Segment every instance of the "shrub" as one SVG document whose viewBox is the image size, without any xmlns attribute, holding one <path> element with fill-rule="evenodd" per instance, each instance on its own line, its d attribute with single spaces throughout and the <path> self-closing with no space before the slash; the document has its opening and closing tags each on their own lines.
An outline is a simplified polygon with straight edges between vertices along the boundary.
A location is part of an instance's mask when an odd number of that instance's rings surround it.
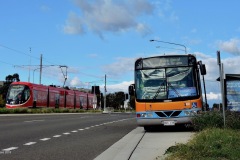
<svg viewBox="0 0 240 160">
<path fill-rule="evenodd" d="M 208 112 L 203 112 L 202 114 L 195 116 L 192 120 L 194 130 L 199 131 L 200 131 L 206 128 L 224 128 L 224 121 L 222 112 L 218 111 L 210 111 Z M 226 128 L 236 129 L 240 129 L 240 114 L 236 112 L 225 111 L 225 124 Z"/>
<path fill-rule="evenodd" d="M 206 129 L 201 132 L 197 133 L 195 137 L 186 144 L 178 144 L 175 146 L 169 148 L 166 153 L 171 155 L 169 155 L 166 159 L 167 160 L 177 159 L 178 160 L 190 160 L 194 159 L 203 160 L 207 159 L 209 160 L 222 159 L 220 160 L 230 159 L 235 160 L 239 159 L 240 155 L 239 149 L 240 143 L 239 131 L 230 129 L 229 129 L 210 128 L 212 129 Z"/>
<path fill-rule="evenodd" d="M 240 113 L 238 112 L 233 112 L 227 111 L 226 114 L 226 127 L 229 128 L 236 129 L 240 129 Z"/>
<path fill-rule="evenodd" d="M 214 111 L 210 112 L 204 112 L 199 115 L 198 115 L 193 118 L 192 119 L 193 126 L 194 130 L 198 131 L 202 130 L 206 128 L 210 128 L 214 127 L 219 128 L 223 128 L 224 124 L 223 126 L 223 118 L 221 114 L 219 114 L 221 113 L 217 111 Z"/>
</svg>

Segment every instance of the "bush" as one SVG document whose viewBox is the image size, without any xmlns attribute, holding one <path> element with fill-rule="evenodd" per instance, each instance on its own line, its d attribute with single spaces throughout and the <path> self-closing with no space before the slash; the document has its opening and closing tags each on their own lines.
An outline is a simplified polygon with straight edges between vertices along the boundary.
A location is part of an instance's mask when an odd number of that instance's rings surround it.
<svg viewBox="0 0 240 160">
<path fill-rule="evenodd" d="M 171 155 L 169 155 L 166 159 L 167 160 L 174 160 L 172 159 L 181 160 L 190 160 L 194 159 L 203 160 L 207 159 L 209 160 L 220 159 L 224 160 L 227 159 L 231 159 L 235 160 L 239 159 L 240 155 L 239 148 L 240 144 L 240 140 L 239 131 L 230 129 L 229 129 L 210 128 L 212 129 L 206 129 L 201 132 L 197 133 L 195 137 L 186 144 L 178 144 L 175 146 L 169 148 L 166 153 Z"/>
<path fill-rule="evenodd" d="M 213 128 L 211 127 L 222 128 L 223 126 L 223 118 L 219 111 L 214 111 L 212 112 L 204 112 L 199 115 L 198 115 L 192 119 L 193 126 L 194 130 L 198 131 L 202 130 L 206 128 Z"/>
<path fill-rule="evenodd" d="M 233 112 L 227 111 L 226 114 L 226 127 L 234 129 L 240 129 L 240 113 L 238 112 Z"/>
<path fill-rule="evenodd" d="M 6 102 L 5 101 L 2 97 L 2 95 L 0 95 L 0 108 L 6 107 L 5 106 Z"/>
<path fill-rule="evenodd" d="M 224 128 L 224 121 L 222 112 L 216 111 L 211 111 L 207 112 L 203 112 L 202 114 L 198 115 L 192 119 L 193 126 L 194 130 L 199 131 L 200 131 L 206 128 Z M 235 112 L 226 111 L 225 114 L 225 122 L 226 128 L 236 129 L 240 129 L 240 114 Z"/>
</svg>

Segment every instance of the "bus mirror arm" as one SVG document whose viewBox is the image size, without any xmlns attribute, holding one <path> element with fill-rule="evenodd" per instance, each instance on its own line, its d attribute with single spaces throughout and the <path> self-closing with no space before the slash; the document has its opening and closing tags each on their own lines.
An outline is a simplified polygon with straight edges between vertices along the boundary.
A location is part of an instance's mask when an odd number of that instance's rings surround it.
<svg viewBox="0 0 240 160">
<path fill-rule="evenodd" d="M 206 69 L 205 64 L 202 64 L 202 61 L 198 61 L 199 66 L 201 74 L 202 75 L 206 75 Z"/>
<path fill-rule="evenodd" d="M 134 96 L 134 92 L 135 86 L 134 84 L 131 84 L 128 89 L 129 95 Z"/>
</svg>

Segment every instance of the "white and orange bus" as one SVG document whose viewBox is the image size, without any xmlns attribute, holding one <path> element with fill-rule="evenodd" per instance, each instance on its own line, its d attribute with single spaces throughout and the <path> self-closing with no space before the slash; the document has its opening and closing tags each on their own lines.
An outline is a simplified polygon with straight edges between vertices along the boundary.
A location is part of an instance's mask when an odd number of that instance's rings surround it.
<svg viewBox="0 0 240 160">
<path fill-rule="evenodd" d="M 180 124 L 191 124 L 191 117 L 196 114 L 203 110 L 202 95 L 200 76 L 200 73 L 205 76 L 206 72 L 205 65 L 198 62 L 195 56 L 190 54 L 183 55 L 166 55 L 153 57 L 141 58 L 135 61 L 135 68 L 134 75 L 135 81 L 133 85 L 129 86 L 129 94 L 135 96 L 135 102 L 137 123 L 139 126 L 143 126 L 145 130 L 149 130 L 156 125 L 173 126 Z"/>
</svg>

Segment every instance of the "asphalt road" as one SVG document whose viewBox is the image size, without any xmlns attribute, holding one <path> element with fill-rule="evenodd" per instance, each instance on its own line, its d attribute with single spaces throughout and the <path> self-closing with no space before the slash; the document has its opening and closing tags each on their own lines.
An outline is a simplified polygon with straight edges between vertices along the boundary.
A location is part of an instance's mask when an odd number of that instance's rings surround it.
<svg viewBox="0 0 240 160">
<path fill-rule="evenodd" d="M 0 159 L 2 160 L 6 159 L 17 160 L 21 159 L 28 160 L 28 159 L 35 160 L 56 160 L 54 159 L 65 160 L 73 159 L 80 160 L 89 160 L 93 159 L 103 152 L 113 144 L 137 127 L 135 118 L 135 114 L 124 114 L 61 114 L 39 115 L 29 115 L 7 116 L 0 115 Z"/>
</svg>

